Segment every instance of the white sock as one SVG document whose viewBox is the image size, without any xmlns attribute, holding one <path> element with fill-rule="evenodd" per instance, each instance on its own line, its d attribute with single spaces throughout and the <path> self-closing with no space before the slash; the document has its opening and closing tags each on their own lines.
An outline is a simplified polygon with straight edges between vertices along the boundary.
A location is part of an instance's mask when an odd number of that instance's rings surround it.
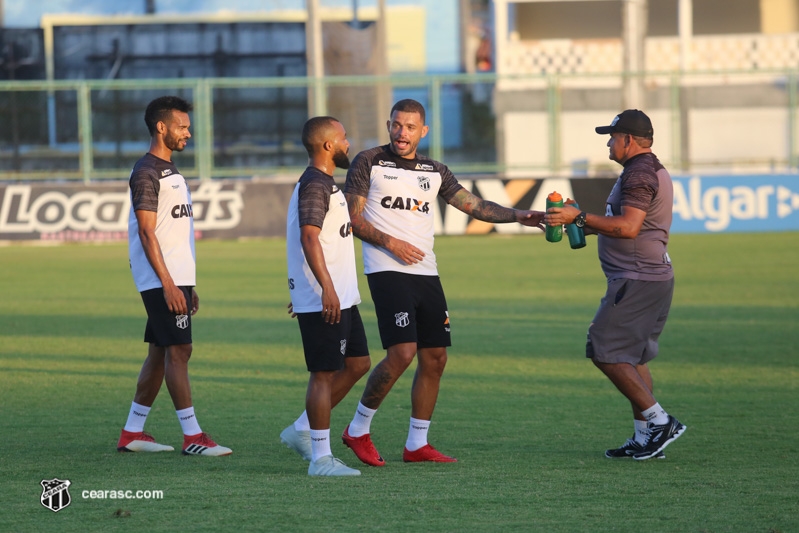
<svg viewBox="0 0 799 533">
<path fill-rule="evenodd" d="M 634 419 L 635 429 L 634 440 L 639 444 L 643 445 L 647 442 L 649 434 L 647 427 L 649 422 Z"/>
<path fill-rule="evenodd" d="M 415 451 L 423 447 L 428 444 L 427 436 L 431 421 L 412 418 L 411 416 L 408 436 L 405 447 L 409 451 Z"/>
<path fill-rule="evenodd" d="M 307 415 L 307 411 L 303 411 L 299 418 L 293 423 L 295 431 L 307 431 L 311 430 L 309 420 Z"/>
<path fill-rule="evenodd" d="M 317 430 L 310 429 L 311 444 L 312 450 L 312 461 L 315 461 L 324 456 L 332 455 L 330 443 L 330 429 Z"/>
<path fill-rule="evenodd" d="M 185 409 L 176 411 L 178 417 L 183 431 L 184 435 L 196 435 L 202 433 L 202 431 L 197 421 L 193 406 Z"/>
<path fill-rule="evenodd" d="M 356 412 L 352 421 L 349 426 L 348 433 L 351 437 L 358 437 L 370 433 L 370 427 L 372 419 L 377 411 L 364 406 L 363 404 L 359 402 Z"/>
<path fill-rule="evenodd" d="M 124 430 L 130 432 L 137 433 L 142 431 L 151 408 L 132 402 L 132 403 L 128 418 Z"/>
<path fill-rule="evenodd" d="M 669 416 L 662 408 L 657 402 L 655 405 L 646 410 L 642 411 L 642 415 L 646 418 L 648 422 L 657 425 L 663 425 L 669 422 Z"/>
</svg>

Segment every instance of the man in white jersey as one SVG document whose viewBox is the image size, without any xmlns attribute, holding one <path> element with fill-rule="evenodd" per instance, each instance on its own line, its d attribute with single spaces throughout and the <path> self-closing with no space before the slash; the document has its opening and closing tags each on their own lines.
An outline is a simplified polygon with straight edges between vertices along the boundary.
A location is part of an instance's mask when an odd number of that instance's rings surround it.
<svg viewBox="0 0 799 533">
<path fill-rule="evenodd" d="M 428 132 L 423 105 L 413 100 L 401 100 L 394 105 L 387 126 L 391 143 L 358 153 L 349 170 L 345 189 L 354 234 L 363 241 L 364 268 L 375 306 L 382 343 L 388 354 L 372 371 L 353 419 L 342 436 L 344 442 L 366 464 L 380 466 L 386 464 L 370 440 L 371 419 L 393 385 L 417 355 L 418 364 L 412 387 L 412 409 L 408 436 L 402 458 L 407 462 L 453 462 L 457 460 L 439 452 L 428 443 L 427 435 L 439 390 L 440 381 L 447 359 L 447 347 L 451 345 L 449 315 L 433 252 L 434 228 L 432 209 L 439 196 L 452 206 L 477 219 L 494 223 L 516 222 L 540 228 L 544 213 L 511 209 L 480 199 L 463 188 L 445 165 L 416 153 L 417 145 Z"/>
<path fill-rule="evenodd" d="M 345 196 L 333 181 L 334 168 L 349 168 L 348 150 L 349 145 L 343 125 L 333 117 L 325 116 L 310 118 L 303 127 L 302 140 L 309 155 L 309 165 L 296 185 L 289 204 L 287 219 L 287 258 L 291 307 L 299 322 L 307 368 L 310 374 L 306 397 L 306 411 L 281 433 L 281 441 L 311 462 L 307 474 L 319 476 L 343 476 L 360 475 L 360 471 L 350 468 L 332 455 L 330 443 L 330 417 L 332 409 L 368 370 L 370 366 L 366 337 L 357 306 L 361 301 L 358 289 L 351 224 Z"/>
<path fill-rule="evenodd" d="M 231 449 L 216 444 L 199 426 L 194 411 L 188 374 L 188 362 L 192 352 L 191 317 L 199 309 L 199 298 L 194 288 L 196 284 L 193 215 L 189 187 L 171 160 L 173 151 L 183 151 L 191 135 L 189 131 L 191 104 L 178 97 L 166 96 L 153 100 L 147 107 L 144 118 L 151 136 L 150 151 L 136 163 L 130 177 L 131 205 L 129 221 L 129 254 L 131 270 L 137 289 L 141 294 L 148 316 L 144 339 L 149 345 L 148 355 L 142 367 L 127 422 L 122 431 L 117 447 L 119 452 L 149 452 L 172 451 L 172 446 L 158 444 L 143 428 L 152 405 L 165 380 L 184 434 L 182 454 L 218 456 L 232 453 Z"/>
</svg>

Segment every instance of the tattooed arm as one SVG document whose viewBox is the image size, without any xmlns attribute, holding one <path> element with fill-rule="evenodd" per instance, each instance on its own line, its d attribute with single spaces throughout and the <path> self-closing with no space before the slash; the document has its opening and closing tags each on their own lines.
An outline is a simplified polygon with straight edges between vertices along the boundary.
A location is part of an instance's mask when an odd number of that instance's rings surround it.
<svg viewBox="0 0 799 533">
<path fill-rule="evenodd" d="M 405 241 L 393 237 L 377 229 L 362 216 L 366 202 L 366 198 L 357 194 L 345 193 L 348 204 L 353 233 L 361 240 L 382 248 L 386 249 L 406 264 L 414 264 L 419 262 L 426 256 L 420 249 Z"/>
<path fill-rule="evenodd" d="M 527 211 L 504 207 L 496 203 L 484 200 L 476 196 L 465 189 L 461 189 L 447 202 L 454 207 L 478 220 L 495 223 L 503 223 L 516 222 L 528 226 L 536 226 L 543 230 L 541 223 L 543 219 L 544 213 L 536 211 Z"/>
</svg>

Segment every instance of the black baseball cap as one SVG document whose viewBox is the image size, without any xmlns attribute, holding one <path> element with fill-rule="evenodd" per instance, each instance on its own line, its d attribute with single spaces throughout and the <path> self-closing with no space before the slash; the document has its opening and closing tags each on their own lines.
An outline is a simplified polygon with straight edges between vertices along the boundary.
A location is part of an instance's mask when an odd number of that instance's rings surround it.
<svg viewBox="0 0 799 533">
<path fill-rule="evenodd" d="M 608 134 L 617 132 L 630 134 L 638 137 L 653 138 L 653 129 L 651 121 L 644 112 L 637 109 L 628 109 L 617 115 L 613 120 L 609 126 L 602 126 L 594 128 L 597 134 Z"/>
</svg>

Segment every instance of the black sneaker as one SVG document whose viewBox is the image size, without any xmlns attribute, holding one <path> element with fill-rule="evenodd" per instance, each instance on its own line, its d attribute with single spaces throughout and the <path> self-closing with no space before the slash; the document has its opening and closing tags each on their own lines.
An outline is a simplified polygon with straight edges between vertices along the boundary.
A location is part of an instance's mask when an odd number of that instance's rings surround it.
<svg viewBox="0 0 799 533">
<path fill-rule="evenodd" d="M 630 437 L 620 448 L 614 449 L 609 449 L 605 451 L 605 457 L 613 459 L 618 458 L 628 458 L 633 457 L 633 455 L 644 451 L 644 446 L 640 444 Z M 665 459 L 665 453 L 659 452 L 655 457 L 659 459 Z"/>
<path fill-rule="evenodd" d="M 680 437 L 687 427 L 679 422 L 677 419 L 670 415 L 667 423 L 663 425 L 655 425 L 651 423 L 648 427 L 650 435 L 647 443 L 642 451 L 633 455 L 634 460 L 645 460 L 654 457 L 673 441 Z"/>
</svg>

